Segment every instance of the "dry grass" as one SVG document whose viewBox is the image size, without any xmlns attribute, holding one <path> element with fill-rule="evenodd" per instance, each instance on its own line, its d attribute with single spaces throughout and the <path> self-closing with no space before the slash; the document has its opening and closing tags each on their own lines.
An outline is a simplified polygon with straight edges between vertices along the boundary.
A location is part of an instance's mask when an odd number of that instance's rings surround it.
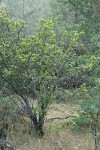
<svg viewBox="0 0 100 150">
<path fill-rule="evenodd" d="M 28 131 L 28 126 L 24 125 L 26 124 L 21 124 L 17 123 L 15 129 L 11 130 L 8 134 L 9 138 L 8 140 L 13 144 L 16 150 L 93 150 L 93 144 L 94 146 L 93 140 L 90 133 L 83 133 L 73 134 L 70 129 L 67 126 L 61 127 L 65 124 L 66 120 L 50 120 L 50 118 L 60 117 L 64 118 L 63 117 L 71 115 L 77 115 L 76 111 L 75 110 L 75 106 L 73 105 L 55 104 L 54 104 L 49 111 L 46 118 L 44 130 L 45 130 L 45 134 L 43 138 L 38 138 L 33 134 L 30 135 L 27 131 Z"/>
<path fill-rule="evenodd" d="M 65 130 L 63 131 L 58 132 L 60 133 L 55 132 L 49 133 L 46 132 L 45 136 L 41 139 L 35 138 L 26 134 L 22 136 L 16 137 L 15 136 L 12 142 L 14 145 L 16 149 L 17 150 L 92 150 L 92 146 L 91 139 L 88 134 L 82 135 L 76 135 L 76 136 L 72 134 L 69 130 Z"/>
</svg>

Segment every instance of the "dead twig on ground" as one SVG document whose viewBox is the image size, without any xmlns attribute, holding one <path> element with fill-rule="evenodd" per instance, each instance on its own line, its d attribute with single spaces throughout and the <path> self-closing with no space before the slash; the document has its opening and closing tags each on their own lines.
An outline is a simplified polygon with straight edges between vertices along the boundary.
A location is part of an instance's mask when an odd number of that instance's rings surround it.
<svg viewBox="0 0 100 150">
<path fill-rule="evenodd" d="M 74 117 L 78 117 L 76 116 L 66 116 L 62 118 L 61 117 L 49 118 L 46 120 L 52 120 L 50 121 L 55 120 L 61 120 L 68 119 Z"/>
</svg>

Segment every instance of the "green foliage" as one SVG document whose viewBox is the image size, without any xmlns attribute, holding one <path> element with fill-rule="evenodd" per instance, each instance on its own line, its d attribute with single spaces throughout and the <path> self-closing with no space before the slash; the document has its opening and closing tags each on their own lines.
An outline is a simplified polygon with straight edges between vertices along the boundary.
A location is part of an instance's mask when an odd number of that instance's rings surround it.
<svg viewBox="0 0 100 150">
<path fill-rule="evenodd" d="M 22 31 L 23 22 L 18 20 L 19 21 L 10 20 L 8 16 L 2 21 L 5 23 L 5 28 L 8 24 L 9 26 L 9 31 L 6 27 L 6 32 L 4 33 L 8 35 L 8 38 L 5 34 L 8 43 L 9 41 L 9 45 L 6 45 L 4 38 L 1 38 L 3 42 L 2 44 L 1 42 L 1 63 L 4 65 L 1 67 L 2 73 L 2 77 L 7 80 L 10 84 L 16 91 L 14 92 L 21 94 L 30 93 L 30 89 L 31 90 L 34 83 L 39 85 L 39 87 L 42 91 L 45 87 L 50 90 L 49 84 L 52 88 L 52 84 L 56 78 L 55 73 L 56 71 L 59 76 L 63 73 L 61 72 L 60 74 L 59 70 L 63 70 L 63 66 L 65 70 L 65 74 L 68 70 L 68 72 L 74 72 L 73 68 L 74 64 L 73 60 L 77 59 L 73 57 L 74 50 L 73 46 L 76 45 L 79 38 L 77 37 L 81 34 L 76 32 L 69 33 L 66 31 L 62 36 L 61 43 L 63 44 L 59 48 L 58 43 L 56 43 L 56 34 L 54 30 L 55 27 L 52 18 L 48 21 L 42 19 L 40 22 L 40 26 L 36 35 L 28 37 L 29 38 L 23 38 Z M 68 41 L 68 45 L 65 50 L 65 42 Z M 5 20 L 7 20 L 6 24 Z"/>
<path fill-rule="evenodd" d="M 96 18 L 99 14 L 100 10 L 99 12 L 99 1 L 97 0 L 98 1 L 94 0 L 82 0 L 84 1 L 80 0 L 73 0 L 75 1 L 69 0 L 61 0 L 63 1 L 59 0 L 57 1 L 60 2 L 64 4 L 64 5 L 68 5 L 69 3 L 70 7 L 71 5 L 73 9 L 79 12 L 79 13 L 87 18 L 92 18 L 93 20 L 94 16 Z"/>
<path fill-rule="evenodd" d="M 79 38 L 83 41 L 81 42 L 84 43 L 88 53 L 94 52 L 99 54 L 100 53 L 99 51 L 100 47 L 99 44 L 99 40 L 97 39 L 100 39 L 99 35 L 100 21 L 100 4 L 98 0 L 80 0 L 61 0 L 63 1 L 57 0 L 58 3 L 59 1 L 60 8 L 65 9 L 63 8 L 64 6 L 66 11 L 68 11 L 69 17 L 71 21 L 71 25 L 70 23 L 69 21 L 68 25 L 66 19 L 62 19 L 62 22 L 65 21 L 64 27 L 69 28 L 67 29 L 70 29 L 70 25 L 71 27 L 71 29 L 75 29 L 79 31 L 84 31 L 84 36 L 83 34 L 81 38 Z M 67 12 L 66 14 L 63 14 L 63 11 L 58 13 L 60 14 L 58 15 L 62 15 L 67 16 Z M 67 24 L 67 27 L 66 26 L 66 23 Z M 68 17 L 67 18 L 68 20 Z"/>
<path fill-rule="evenodd" d="M 99 93 L 100 91 L 99 86 L 91 87 L 86 87 L 86 85 L 82 85 L 79 90 L 75 93 L 77 93 L 77 98 L 79 99 L 78 103 L 79 101 L 80 108 L 80 112 L 91 119 L 95 119 L 97 117 L 97 113 L 99 116 L 100 110 L 100 97 Z"/>
<path fill-rule="evenodd" d="M 99 81 L 96 85 L 96 86 L 91 87 L 87 87 L 84 83 L 79 89 L 76 90 L 76 96 L 78 100 L 79 109 L 78 110 L 79 117 L 78 117 L 74 119 L 73 120 L 74 124 L 70 127 L 74 130 L 75 129 L 89 129 L 91 132 L 94 138 L 95 142 L 95 150 L 98 146 L 98 145 L 100 134 L 99 130 L 100 126 L 100 86 Z"/>
</svg>

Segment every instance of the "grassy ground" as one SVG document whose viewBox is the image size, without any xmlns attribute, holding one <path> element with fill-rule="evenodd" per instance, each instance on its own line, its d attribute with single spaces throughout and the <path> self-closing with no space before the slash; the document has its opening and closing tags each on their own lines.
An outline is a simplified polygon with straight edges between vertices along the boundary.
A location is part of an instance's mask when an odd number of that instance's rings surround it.
<svg viewBox="0 0 100 150">
<path fill-rule="evenodd" d="M 35 136 L 33 132 L 30 135 L 29 132 L 29 128 L 28 124 L 27 127 L 24 122 L 20 123 L 17 123 L 15 127 L 13 129 L 9 130 L 8 135 L 9 138 L 8 139 L 14 146 L 16 150 L 93 150 L 93 145 L 94 145 L 92 137 L 90 133 L 83 132 L 79 133 L 73 134 L 69 128 L 66 122 L 69 122 L 71 118 L 72 117 L 70 117 L 67 119 L 61 119 L 59 118 L 64 118 L 68 116 L 73 116 L 77 116 L 77 115 L 76 111 L 77 107 L 71 104 L 67 104 L 67 105 L 60 103 L 58 104 L 56 104 L 52 105 L 48 113 L 46 118 L 45 123 L 44 129 L 45 133 L 44 137 L 40 139 Z M 59 117 L 58 119 L 56 118 Z"/>
</svg>

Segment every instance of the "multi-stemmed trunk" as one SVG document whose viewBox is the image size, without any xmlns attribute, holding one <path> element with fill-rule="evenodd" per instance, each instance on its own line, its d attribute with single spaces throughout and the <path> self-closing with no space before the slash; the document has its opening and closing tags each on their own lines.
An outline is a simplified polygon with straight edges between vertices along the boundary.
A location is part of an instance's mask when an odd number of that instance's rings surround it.
<svg viewBox="0 0 100 150">
<path fill-rule="evenodd" d="M 44 134 L 43 128 L 44 124 L 44 121 L 46 113 L 44 106 L 43 104 L 40 108 L 41 110 L 39 114 L 38 115 L 34 112 L 33 112 L 28 100 L 28 98 L 26 95 L 24 98 L 25 107 L 30 119 L 31 119 L 31 121 L 34 126 L 35 131 L 38 136 L 43 136 Z"/>
<path fill-rule="evenodd" d="M 41 136 L 41 138 L 44 134 L 43 128 L 44 124 L 44 116 L 43 115 L 39 115 L 39 117 L 36 116 L 36 115 L 32 115 L 34 116 L 30 118 L 34 126 L 35 131 L 36 135 Z M 38 119 L 37 120 L 37 118 L 38 118 Z"/>
</svg>

